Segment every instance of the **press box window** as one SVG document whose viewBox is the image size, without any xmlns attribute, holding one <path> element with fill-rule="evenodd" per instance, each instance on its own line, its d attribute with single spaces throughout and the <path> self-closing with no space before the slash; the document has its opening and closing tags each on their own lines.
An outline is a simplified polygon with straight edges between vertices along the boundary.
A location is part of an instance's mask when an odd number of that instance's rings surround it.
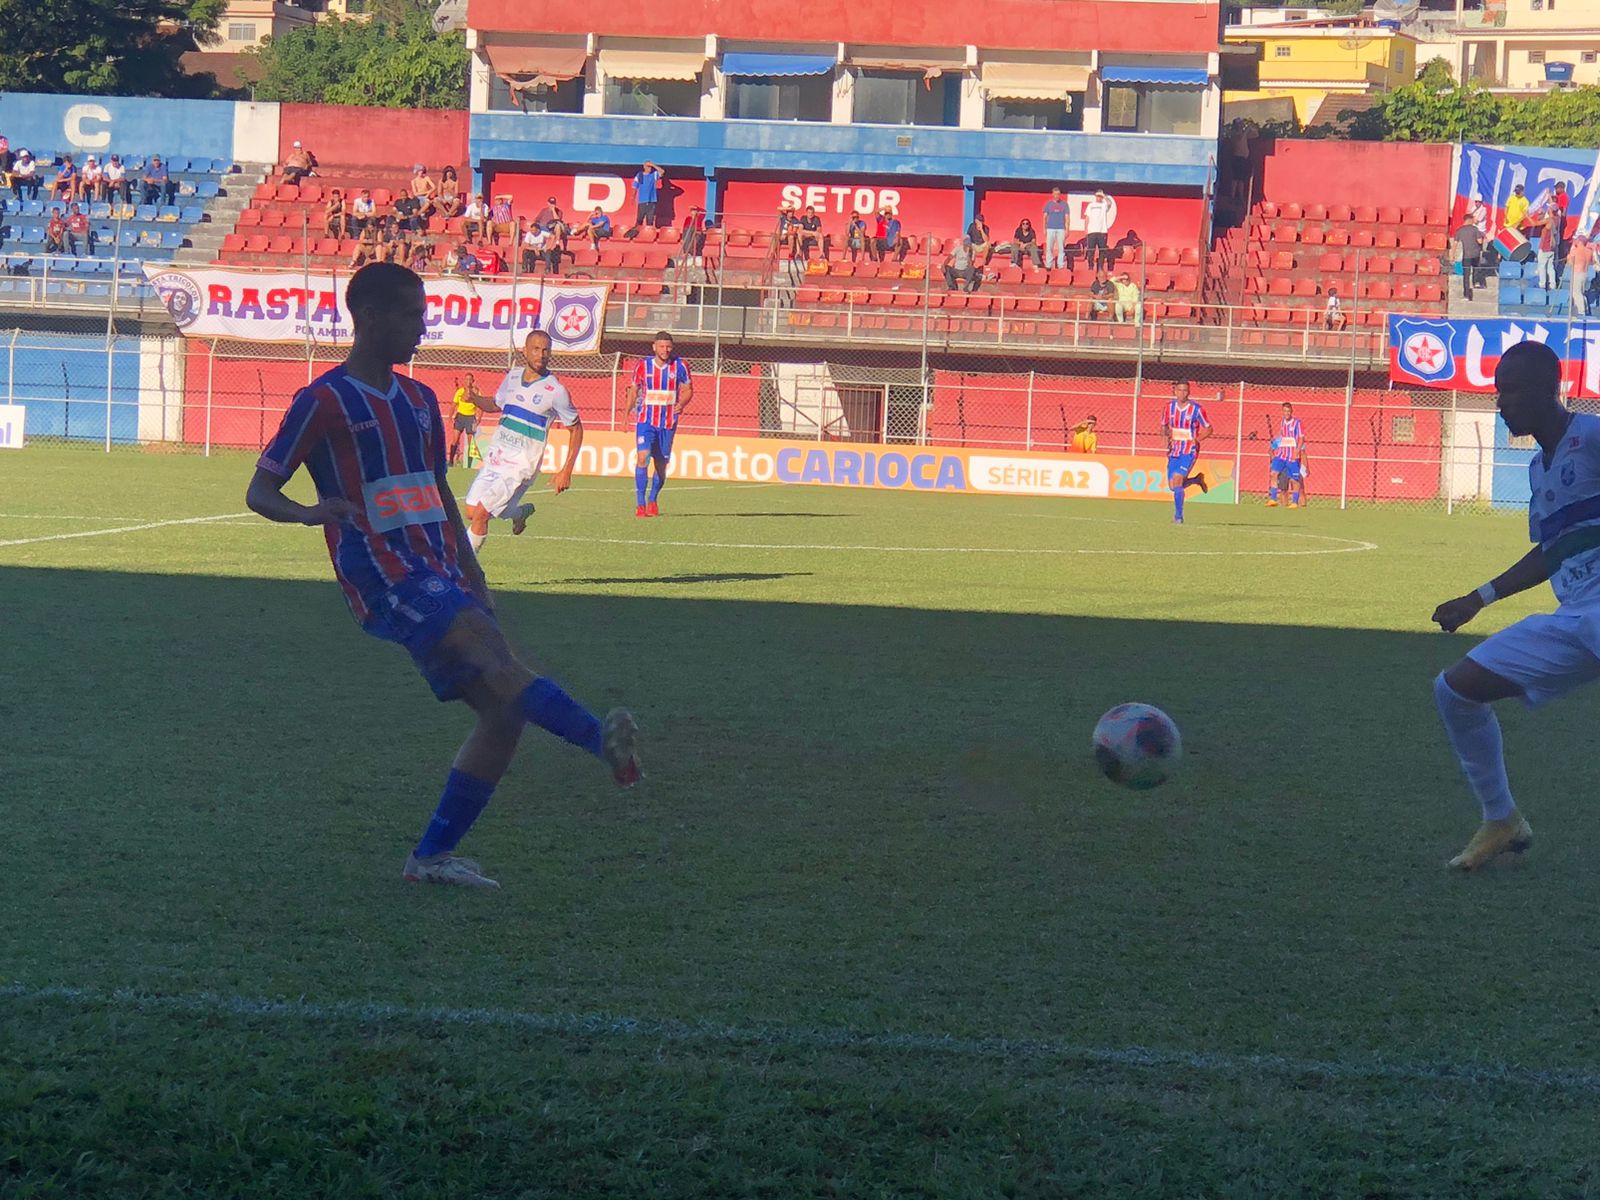
<svg viewBox="0 0 1600 1200">
<path fill-rule="evenodd" d="M 606 77 L 604 91 L 604 112 L 608 115 L 661 115 L 683 117 L 699 117 L 701 89 L 699 81 L 626 79 Z"/>
<path fill-rule="evenodd" d="M 1042 130 L 1053 131 L 1078 131 L 1082 129 L 1082 114 L 1084 97 L 1082 93 L 1068 93 L 1064 100 L 1022 100 L 990 99 L 986 101 L 984 123 L 986 128 Z"/>
<path fill-rule="evenodd" d="M 1108 84 L 1104 88 L 1103 128 L 1108 131 L 1177 134 L 1195 134 L 1200 132 L 1203 90 L 1192 87 L 1166 88 L 1150 85 Z"/>
<path fill-rule="evenodd" d="M 494 74 L 491 78 L 489 105 L 492 111 L 520 111 L 533 113 L 581 114 L 584 84 L 581 79 L 566 80 L 552 85 L 545 84 L 514 88 L 502 77 Z"/>
<path fill-rule="evenodd" d="M 828 75 L 784 77 L 746 76 L 730 77 L 727 81 L 728 98 L 727 117 L 731 119 L 786 120 L 825 122 L 831 120 L 832 82 Z"/>
<path fill-rule="evenodd" d="M 952 126 L 959 125 L 960 75 L 955 73 L 926 78 L 922 71 L 900 71 L 867 69 L 858 71 L 854 79 L 852 121 L 857 124 Z"/>
</svg>

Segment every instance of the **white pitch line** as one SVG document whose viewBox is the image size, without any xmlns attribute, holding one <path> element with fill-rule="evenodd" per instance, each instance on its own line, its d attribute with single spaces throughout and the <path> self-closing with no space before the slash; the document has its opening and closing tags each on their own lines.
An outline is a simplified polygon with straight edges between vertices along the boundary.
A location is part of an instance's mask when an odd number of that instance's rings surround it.
<svg viewBox="0 0 1600 1200">
<path fill-rule="evenodd" d="M 9 547 L 74 539 L 96 537 L 168 527 L 200 524 L 231 520 L 251 515 L 247 513 L 232 513 L 203 517 L 195 517 L 152 522 L 140 524 L 8 540 L 0 540 L 0 547 Z"/>
<path fill-rule="evenodd" d="M 584 1039 L 610 1037 L 653 1042 L 941 1055 L 999 1061 L 1026 1061 L 1156 1070 L 1185 1069 L 1203 1073 L 1437 1084 L 1503 1085 L 1573 1093 L 1600 1094 L 1600 1071 L 1565 1068 L 1534 1068 L 1477 1063 L 1307 1059 L 1284 1055 L 1174 1050 L 1140 1046 L 1096 1047 L 1043 1039 L 995 1036 L 971 1037 L 915 1032 L 874 1032 L 842 1027 L 745 1026 L 632 1017 L 613 1014 L 542 1013 L 507 1009 L 409 1006 L 384 1002 L 272 999 L 207 992 L 159 996 L 130 989 L 105 990 L 12 983 L 0 986 L 0 1001 L 49 1002 L 132 1011 L 311 1022 L 396 1023 L 510 1029 Z"/>
<path fill-rule="evenodd" d="M 524 535 L 532 540 L 618 545 L 718 549 L 980 555 L 1047 556 L 1083 555 L 1152 556 L 1307 556 L 1379 550 L 1378 544 L 1360 540 L 1321 535 L 1295 533 L 1291 536 L 1343 543 L 1338 547 L 1291 550 L 1214 550 L 1106 549 L 1071 547 L 978 547 L 735 543 L 674 540 L 603 538 L 536 534 Z"/>
</svg>

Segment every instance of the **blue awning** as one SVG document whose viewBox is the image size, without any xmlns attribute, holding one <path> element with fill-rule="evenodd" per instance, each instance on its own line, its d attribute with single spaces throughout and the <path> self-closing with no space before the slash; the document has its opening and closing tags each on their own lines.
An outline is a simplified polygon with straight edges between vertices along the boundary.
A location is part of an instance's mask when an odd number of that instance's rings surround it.
<svg viewBox="0 0 1600 1200">
<path fill-rule="evenodd" d="M 1103 65 L 1100 69 L 1100 78 L 1103 83 L 1139 83 L 1162 84 L 1172 86 L 1206 86 L 1209 82 L 1209 74 L 1206 68 L 1183 68 L 1171 67 Z"/>
<path fill-rule="evenodd" d="M 781 77 L 792 76 L 817 76 L 830 74 L 836 64 L 833 55 L 776 54 L 749 52 L 730 52 L 723 55 L 722 64 L 723 74 L 729 76 Z"/>
</svg>

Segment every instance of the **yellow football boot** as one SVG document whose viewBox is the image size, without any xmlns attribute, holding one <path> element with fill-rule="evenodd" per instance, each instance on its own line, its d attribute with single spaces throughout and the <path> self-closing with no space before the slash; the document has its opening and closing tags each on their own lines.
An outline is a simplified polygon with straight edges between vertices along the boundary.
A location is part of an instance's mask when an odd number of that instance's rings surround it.
<svg viewBox="0 0 1600 1200">
<path fill-rule="evenodd" d="M 1469 871 L 1480 867 L 1504 852 L 1520 854 L 1530 848 L 1533 836 L 1530 824 L 1515 810 L 1508 818 L 1501 820 L 1484 820 L 1463 851 L 1449 861 L 1448 868 L 1456 870 Z"/>
<path fill-rule="evenodd" d="M 1265 503 L 1265 507 L 1277 507 L 1279 502 L 1277 500 L 1269 498 Z"/>
</svg>

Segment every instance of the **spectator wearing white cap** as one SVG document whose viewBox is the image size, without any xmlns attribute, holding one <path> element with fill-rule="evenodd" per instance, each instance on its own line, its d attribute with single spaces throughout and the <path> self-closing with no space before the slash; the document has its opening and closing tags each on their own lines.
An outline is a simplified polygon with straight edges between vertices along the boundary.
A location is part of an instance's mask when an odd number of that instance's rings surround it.
<svg viewBox="0 0 1600 1200">
<path fill-rule="evenodd" d="M 24 148 L 18 151 L 11 172 L 11 184 L 13 192 L 18 200 L 26 199 L 33 200 L 38 199 L 40 184 L 36 161 L 28 149 Z"/>
<path fill-rule="evenodd" d="M 292 143 L 291 151 L 285 158 L 282 169 L 282 179 L 285 184 L 298 184 L 303 178 L 314 175 L 317 164 L 316 157 L 297 140 Z"/>
<path fill-rule="evenodd" d="M 79 196 L 83 201 L 99 201 L 104 199 L 104 171 L 95 154 L 89 154 L 79 173 L 80 177 Z"/>
</svg>

